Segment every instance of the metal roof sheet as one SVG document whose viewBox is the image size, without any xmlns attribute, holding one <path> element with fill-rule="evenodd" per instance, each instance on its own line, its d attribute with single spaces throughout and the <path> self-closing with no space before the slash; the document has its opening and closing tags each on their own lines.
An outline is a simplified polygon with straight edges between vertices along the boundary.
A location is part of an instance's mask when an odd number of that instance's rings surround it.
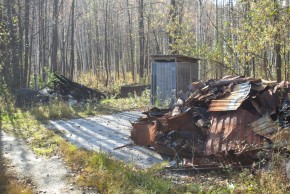
<svg viewBox="0 0 290 194">
<path fill-rule="evenodd" d="M 259 115 L 240 108 L 235 111 L 219 112 L 212 112 L 211 126 L 208 137 L 206 141 L 205 153 L 208 155 L 215 154 L 223 152 L 227 152 L 233 149 L 235 152 L 239 152 L 247 146 L 251 145 L 249 146 L 260 145 L 263 141 L 263 137 L 255 133 L 252 129 L 248 124 L 258 119 L 259 119 Z"/>
<path fill-rule="evenodd" d="M 251 85 L 247 82 L 246 83 L 238 84 L 234 86 L 233 90 L 230 94 L 230 95 L 220 99 L 212 100 L 209 109 L 207 110 L 211 112 L 216 111 L 222 111 L 237 110 L 245 99 L 247 99 L 251 89 Z"/>
<path fill-rule="evenodd" d="M 278 130 L 278 126 L 276 126 L 270 117 L 271 116 L 265 115 L 267 116 L 262 117 L 255 121 L 249 124 L 249 125 L 255 133 L 256 133 L 263 136 L 268 137 L 268 135 L 272 133 L 277 131 Z"/>
<path fill-rule="evenodd" d="M 179 62 L 196 62 L 201 59 L 198 58 L 190 57 L 182 55 L 151 55 L 151 58 L 155 61 L 171 61 L 173 60 Z"/>
</svg>

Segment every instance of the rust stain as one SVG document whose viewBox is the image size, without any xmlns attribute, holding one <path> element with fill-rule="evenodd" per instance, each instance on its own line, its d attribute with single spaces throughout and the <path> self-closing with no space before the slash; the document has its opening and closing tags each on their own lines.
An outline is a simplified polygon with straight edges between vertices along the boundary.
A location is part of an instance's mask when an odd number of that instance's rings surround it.
<svg viewBox="0 0 290 194">
<path fill-rule="evenodd" d="M 212 124 L 209 130 L 209 135 L 206 141 L 206 149 L 205 151 L 207 155 L 216 154 L 220 152 L 226 153 L 232 150 L 233 151 L 238 152 L 242 149 L 247 145 L 254 145 L 261 144 L 263 137 L 254 133 L 251 128 L 247 124 L 259 118 L 259 115 L 253 114 L 246 110 L 240 108 L 236 111 L 226 112 L 216 112 L 212 113 Z"/>
<path fill-rule="evenodd" d="M 132 129 L 131 134 L 131 138 L 137 145 L 146 146 L 150 145 L 151 144 L 155 141 L 155 137 L 157 129 L 157 121 L 150 121 L 152 122 L 138 123 L 132 123 L 133 128 Z"/>
</svg>

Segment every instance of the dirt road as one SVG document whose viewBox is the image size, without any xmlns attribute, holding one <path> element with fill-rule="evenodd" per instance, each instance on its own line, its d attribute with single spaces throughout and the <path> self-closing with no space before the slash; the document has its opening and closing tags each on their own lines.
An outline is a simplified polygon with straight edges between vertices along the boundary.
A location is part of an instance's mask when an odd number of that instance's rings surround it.
<svg viewBox="0 0 290 194">
<path fill-rule="evenodd" d="M 71 180 L 73 174 L 69 170 L 58 156 L 48 158 L 36 156 L 28 147 L 23 140 L 18 139 L 11 135 L 3 132 L 2 131 L 1 136 L 3 153 L 3 157 L 10 161 L 7 170 L 12 171 L 15 175 L 19 181 L 24 180 L 26 184 L 30 185 L 37 193 L 64 194 L 80 194 L 84 192 L 76 187 L 72 179 Z"/>
</svg>

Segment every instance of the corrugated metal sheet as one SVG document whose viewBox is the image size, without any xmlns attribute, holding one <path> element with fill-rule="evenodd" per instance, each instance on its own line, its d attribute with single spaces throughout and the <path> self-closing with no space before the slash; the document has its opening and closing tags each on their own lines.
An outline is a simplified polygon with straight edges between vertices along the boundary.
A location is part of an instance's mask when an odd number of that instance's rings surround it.
<svg viewBox="0 0 290 194">
<path fill-rule="evenodd" d="M 168 99 L 169 98 L 175 97 L 176 87 L 176 63 L 174 62 L 154 62 L 152 65 L 152 85 L 151 90 L 152 98 L 152 102 L 154 105 L 157 99 L 164 103 L 164 101 Z"/>
<path fill-rule="evenodd" d="M 246 146 L 253 146 L 261 144 L 263 142 L 263 138 L 260 135 L 256 134 L 248 124 L 258 119 L 260 115 L 255 114 L 243 109 L 239 108 L 235 111 L 219 112 L 212 112 L 211 128 L 209 130 L 209 134 L 206 143 L 205 153 L 208 155 L 215 154 L 223 152 L 227 152 L 231 150 L 238 152 L 242 151 Z"/>
<path fill-rule="evenodd" d="M 177 86 L 177 91 L 181 91 L 185 92 L 189 90 L 188 85 L 189 87 L 189 84 L 187 84 L 195 81 L 198 81 L 198 65 L 195 65 L 191 63 L 183 62 L 179 62 L 177 68 L 177 81 L 178 79 Z"/>
<path fill-rule="evenodd" d="M 255 121 L 249 124 L 249 125 L 255 133 L 256 133 L 263 136 L 267 137 L 272 133 L 277 131 L 278 130 L 278 126 L 276 126 L 271 118 L 267 115 L 263 117 L 262 117 Z"/>
<path fill-rule="evenodd" d="M 233 90 L 230 94 L 229 96 L 216 100 L 212 100 L 209 109 L 209 111 L 213 112 L 214 111 L 224 111 L 237 110 L 245 99 L 247 98 L 251 89 L 251 85 L 247 82 L 246 83 L 238 84 L 234 86 Z"/>
</svg>

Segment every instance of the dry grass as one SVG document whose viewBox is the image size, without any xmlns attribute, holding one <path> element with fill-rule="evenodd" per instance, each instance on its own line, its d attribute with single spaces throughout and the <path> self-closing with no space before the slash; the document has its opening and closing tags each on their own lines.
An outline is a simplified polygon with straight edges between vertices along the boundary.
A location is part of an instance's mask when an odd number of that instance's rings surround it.
<svg viewBox="0 0 290 194">
<path fill-rule="evenodd" d="M 33 194 L 33 192 L 31 188 L 25 185 L 21 182 L 17 181 L 11 173 L 7 173 L 6 165 L 4 164 L 8 163 L 3 161 L 5 159 L 0 158 L 0 193 L 10 194 L 29 194 Z"/>
<path fill-rule="evenodd" d="M 135 78 L 139 81 L 133 81 L 133 78 L 131 73 L 126 73 L 126 80 L 124 80 L 122 75 L 121 74 L 119 80 L 116 74 L 114 77 L 114 75 L 110 76 L 113 78 L 115 77 L 115 79 L 110 79 L 107 87 L 105 87 L 105 82 L 103 78 L 95 75 L 94 73 L 90 72 L 86 73 L 82 73 L 81 75 L 77 76 L 77 82 L 87 86 L 95 89 L 99 89 L 100 91 L 104 92 L 110 96 L 110 97 L 116 95 L 120 93 L 120 87 L 124 85 L 137 84 L 135 83 L 144 84 L 148 84 L 149 82 L 149 78 L 147 77 L 142 79 L 141 81 L 137 74 L 137 78 Z"/>
<path fill-rule="evenodd" d="M 8 187 L 6 193 L 9 194 L 33 194 L 33 191 L 29 188 L 21 184 L 20 184 L 17 182 L 12 181 Z"/>
</svg>

